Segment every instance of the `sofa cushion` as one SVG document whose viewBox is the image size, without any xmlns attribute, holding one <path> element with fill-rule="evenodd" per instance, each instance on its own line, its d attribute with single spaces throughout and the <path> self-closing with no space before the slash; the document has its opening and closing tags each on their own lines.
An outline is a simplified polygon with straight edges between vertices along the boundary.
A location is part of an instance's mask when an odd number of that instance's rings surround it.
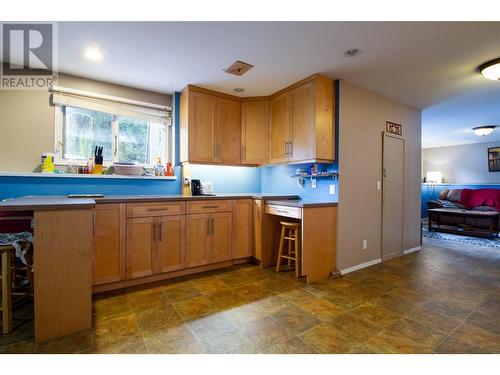
<svg viewBox="0 0 500 375">
<path fill-rule="evenodd" d="M 449 190 L 447 197 L 448 200 L 452 202 L 456 202 L 460 201 L 462 189 L 453 189 Z"/>
<path fill-rule="evenodd" d="M 449 189 L 443 189 L 442 191 L 441 189 L 439 196 L 439 200 L 446 200 L 448 195 Z"/>
</svg>

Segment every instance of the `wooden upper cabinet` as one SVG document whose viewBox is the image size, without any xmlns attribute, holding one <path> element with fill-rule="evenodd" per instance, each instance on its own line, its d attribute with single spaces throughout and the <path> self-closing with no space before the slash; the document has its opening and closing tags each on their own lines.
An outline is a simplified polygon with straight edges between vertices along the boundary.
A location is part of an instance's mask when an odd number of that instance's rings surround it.
<svg viewBox="0 0 500 375">
<path fill-rule="evenodd" d="M 241 103 L 238 101 L 220 98 L 216 98 L 215 137 L 215 160 L 220 163 L 225 164 L 240 164 L 240 133 L 241 111 Z"/>
<path fill-rule="evenodd" d="M 216 98 L 213 96 L 193 91 L 182 92 L 181 99 L 180 143 L 181 145 L 181 161 L 200 162 L 215 162 L 215 144 Z"/>
<path fill-rule="evenodd" d="M 252 219 L 253 215 L 253 200 L 249 199 L 242 199 L 233 201 L 233 214 L 232 221 L 233 231 L 232 229 L 233 237 L 233 258 L 237 259 L 241 258 L 250 257 L 253 255 L 253 235 L 252 231 L 253 225 Z"/>
<path fill-rule="evenodd" d="M 314 110 L 315 90 L 314 92 L 315 82 L 310 82 L 299 87 L 290 93 L 291 109 L 291 144 L 289 147 L 289 159 L 294 160 L 306 160 L 314 158 L 315 144 L 315 139 L 314 122 L 315 118 Z"/>
<path fill-rule="evenodd" d="M 266 164 L 268 161 L 269 145 L 269 100 L 262 100 L 258 101 L 242 102 L 241 140 L 241 164 L 257 165 Z"/>
<path fill-rule="evenodd" d="M 319 75 L 315 75 L 279 92 L 277 96 L 271 97 L 270 118 L 270 163 L 290 162 L 330 162 L 334 160 L 335 135 L 334 115 L 335 107 L 335 95 L 332 79 Z"/>
<path fill-rule="evenodd" d="M 99 285 L 112 282 L 120 281 L 125 279 L 125 265 L 126 258 L 125 254 L 126 238 L 126 225 L 125 204 L 98 204 L 95 208 L 95 231 L 93 255 L 93 262 L 92 275 L 93 285 Z"/>
<path fill-rule="evenodd" d="M 156 273 L 160 273 L 178 270 L 185 268 L 186 259 L 185 252 L 185 215 L 177 215 L 175 216 L 161 216 L 156 219 L 158 233 L 156 246 L 157 262 L 157 266 Z"/>
<path fill-rule="evenodd" d="M 269 152 L 269 162 L 272 163 L 287 161 L 290 137 L 290 112 L 289 105 L 290 97 L 288 93 L 286 93 L 272 99 L 270 102 L 270 129 Z"/>
<path fill-rule="evenodd" d="M 156 235 L 155 218 L 151 217 L 147 217 L 143 218 L 131 218 L 127 219 L 127 279 L 137 278 L 151 275 L 155 273 L 156 265 L 156 255 L 154 251 L 155 249 Z"/>
</svg>

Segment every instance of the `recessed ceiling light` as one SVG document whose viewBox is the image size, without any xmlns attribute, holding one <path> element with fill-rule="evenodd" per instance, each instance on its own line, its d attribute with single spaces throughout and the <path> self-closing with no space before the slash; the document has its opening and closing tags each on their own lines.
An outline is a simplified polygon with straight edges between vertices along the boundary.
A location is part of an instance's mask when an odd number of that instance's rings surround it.
<svg viewBox="0 0 500 375">
<path fill-rule="evenodd" d="M 481 74 L 486 78 L 492 80 L 500 80 L 500 58 L 496 58 L 498 59 L 492 60 L 483 64 L 478 68 Z"/>
<path fill-rule="evenodd" d="M 487 125 L 489 126 L 480 126 L 472 128 L 472 129 L 476 135 L 480 136 L 484 136 L 488 135 L 493 132 L 496 127 L 497 126 L 491 125 Z"/>
<path fill-rule="evenodd" d="M 353 48 L 344 51 L 344 56 L 349 57 L 353 57 L 357 56 L 361 54 L 362 50 L 358 48 Z"/>
<path fill-rule="evenodd" d="M 84 55 L 88 60 L 94 61 L 98 61 L 102 60 L 102 54 L 99 48 L 95 46 L 85 48 Z"/>
<path fill-rule="evenodd" d="M 240 93 L 244 92 L 244 89 L 242 88 L 234 88 L 233 90 L 238 93 Z"/>
</svg>

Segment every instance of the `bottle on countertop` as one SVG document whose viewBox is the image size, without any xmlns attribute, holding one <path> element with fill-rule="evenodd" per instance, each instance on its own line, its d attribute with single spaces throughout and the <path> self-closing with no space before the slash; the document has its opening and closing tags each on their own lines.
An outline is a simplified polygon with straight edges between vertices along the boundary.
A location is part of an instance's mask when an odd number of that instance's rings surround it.
<svg viewBox="0 0 500 375">
<path fill-rule="evenodd" d="M 165 168 L 162 164 L 161 162 L 161 158 L 159 156 L 157 159 L 157 162 L 154 168 L 154 172 L 155 176 L 165 176 Z"/>
<path fill-rule="evenodd" d="M 172 164 L 171 162 L 167 162 L 166 167 L 166 176 L 173 176 L 173 171 Z"/>
</svg>

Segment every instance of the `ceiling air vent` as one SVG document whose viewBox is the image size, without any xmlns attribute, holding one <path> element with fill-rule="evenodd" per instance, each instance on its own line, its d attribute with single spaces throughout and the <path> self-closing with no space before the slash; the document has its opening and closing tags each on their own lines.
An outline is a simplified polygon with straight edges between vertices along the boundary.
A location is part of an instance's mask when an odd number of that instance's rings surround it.
<svg viewBox="0 0 500 375">
<path fill-rule="evenodd" d="M 241 61 L 237 61 L 223 71 L 225 71 L 225 72 L 239 76 L 241 76 L 255 66 L 252 65 Z"/>
</svg>

